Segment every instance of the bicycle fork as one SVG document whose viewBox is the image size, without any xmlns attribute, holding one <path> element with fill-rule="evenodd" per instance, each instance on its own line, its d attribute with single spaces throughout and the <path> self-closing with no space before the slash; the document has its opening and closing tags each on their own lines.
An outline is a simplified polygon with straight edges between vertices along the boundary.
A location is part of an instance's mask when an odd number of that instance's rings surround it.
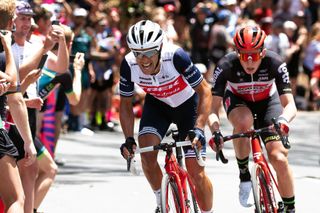
<svg viewBox="0 0 320 213">
<path fill-rule="evenodd" d="M 267 213 L 270 212 L 278 212 L 276 200 L 273 187 L 271 186 L 274 182 L 278 190 L 278 186 L 275 180 L 267 162 L 262 152 L 263 152 L 262 148 L 261 147 L 259 136 L 257 136 L 257 135 L 252 137 L 251 142 L 253 155 L 253 159 L 254 163 L 259 165 L 264 175 L 267 188 L 263 190 L 265 191 L 269 191 L 271 193 L 266 193 L 265 195 L 269 194 L 270 196 L 271 205 L 264 201 Z"/>
<path fill-rule="evenodd" d="M 168 155 L 171 157 L 166 157 L 166 160 L 165 169 L 171 180 L 172 181 L 176 183 L 178 191 L 179 197 L 179 202 L 181 205 L 181 213 L 186 213 L 185 208 L 185 193 L 183 189 L 184 189 L 185 181 L 183 171 L 179 168 L 178 163 L 176 159 L 173 155 Z"/>
</svg>

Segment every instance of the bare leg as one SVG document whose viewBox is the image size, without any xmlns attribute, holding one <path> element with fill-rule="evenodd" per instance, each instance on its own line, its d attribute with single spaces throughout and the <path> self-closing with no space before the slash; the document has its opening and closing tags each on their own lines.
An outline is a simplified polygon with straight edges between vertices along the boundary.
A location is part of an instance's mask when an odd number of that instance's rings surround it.
<svg viewBox="0 0 320 213">
<path fill-rule="evenodd" d="M 43 154 L 39 157 L 38 161 L 39 167 L 39 172 L 38 176 L 36 180 L 35 189 L 35 198 L 34 205 L 35 209 L 39 208 L 39 207 L 50 188 L 53 182 L 57 172 L 58 167 L 57 166 L 51 156 L 47 150 L 45 150 Z"/>
<path fill-rule="evenodd" d="M 24 208 L 24 212 L 27 213 L 33 213 L 34 203 L 34 190 L 35 182 L 38 172 L 38 164 L 36 160 L 32 165 L 28 166 L 24 166 L 25 160 L 26 159 L 22 159 L 17 162 L 19 170 L 21 180 L 25 196 Z"/>
<path fill-rule="evenodd" d="M 206 174 L 204 168 L 204 167 L 199 166 L 195 158 L 186 158 L 185 163 L 186 161 L 186 167 L 191 178 L 195 186 L 200 208 L 204 211 L 208 211 L 212 210 L 213 202 L 213 187 L 211 182 L 209 178 Z"/>
<path fill-rule="evenodd" d="M 158 152 L 156 151 L 154 152 L 149 152 L 141 154 L 141 159 L 143 171 L 153 190 L 158 190 L 161 188 L 162 172 L 159 165 L 157 161 L 157 156 Z M 140 147 L 144 147 L 147 146 L 156 145 L 160 143 L 160 140 L 156 135 L 152 134 L 145 134 L 139 137 L 139 143 Z"/>
<path fill-rule="evenodd" d="M 23 213 L 24 211 L 24 193 L 21 182 L 18 169 L 14 158 L 7 156 L 3 156 L 0 160 L 0 195 L 6 207 L 5 212 L 8 213 Z"/>
</svg>

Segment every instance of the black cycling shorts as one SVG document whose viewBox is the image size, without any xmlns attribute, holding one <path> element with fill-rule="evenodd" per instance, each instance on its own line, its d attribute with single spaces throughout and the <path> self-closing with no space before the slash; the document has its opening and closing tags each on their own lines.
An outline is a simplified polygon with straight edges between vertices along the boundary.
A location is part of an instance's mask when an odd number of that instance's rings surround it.
<svg viewBox="0 0 320 213">
<path fill-rule="evenodd" d="M 19 155 L 17 158 L 18 161 L 24 158 L 25 154 L 24 147 L 24 141 L 21 136 L 16 126 L 14 125 L 10 125 L 10 127 L 8 131 L 8 134 L 11 139 L 16 147 L 19 153 Z M 36 131 L 36 109 L 27 108 L 28 112 L 29 124 L 33 140 L 35 139 Z"/>
<path fill-rule="evenodd" d="M 254 128 L 258 129 L 259 128 L 266 127 L 272 124 L 272 118 L 276 118 L 280 116 L 283 110 L 278 93 L 273 94 L 272 96 L 265 100 L 254 102 L 246 101 L 238 97 L 228 90 L 225 93 L 223 100 L 224 106 L 228 116 L 234 108 L 244 106 L 248 107 L 251 111 L 253 116 L 257 114 L 257 118 Z M 265 132 L 261 134 L 262 140 L 266 143 L 272 141 L 279 140 L 280 138 L 278 134 L 273 132 Z"/>
<path fill-rule="evenodd" d="M 146 95 L 145 100 L 142 116 L 140 121 L 139 132 L 139 136 L 145 134 L 154 134 L 158 136 L 162 140 L 167 132 L 169 127 L 172 123 L 176 124 L 178 130 L 180 135 L 180 140 L 185 140 L 186 137 L 189 130 L 193 129 L 196 121 L 197 115 L 198 97 L 196 93 L 194 95 L 178 107 L 174 108 L 159 100 L 148 94 Z M 195 157 L 194 151 L 189 147 L 184 147 L 185 157 Z M 201 153 L 204 158 L 206 153 L 206 148 L 204 145 Z"/>
<path fill-rule="evenodd" d="M 0 129 L 0 159 L 6 155 L 7 155 L 17 158 L 19 154 L 17 149 L 8 135 L 6 130 L 1 128 Z"/>
</svg>

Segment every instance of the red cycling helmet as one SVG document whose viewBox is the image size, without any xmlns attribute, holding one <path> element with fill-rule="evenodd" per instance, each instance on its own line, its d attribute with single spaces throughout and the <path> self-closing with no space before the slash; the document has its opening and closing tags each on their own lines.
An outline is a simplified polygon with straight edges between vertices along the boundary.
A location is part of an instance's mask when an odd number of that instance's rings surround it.
<svg viewBox="0 0 320 213">
<path fill-rule="evenodd" d="M 233 39 L 235 44 L 238 51 L 248 51 L 257 50 L 263 48 L 264 42 L 266 35 L 264 31 L 257 26 L 249 26 L 241 28 L 237 31 Z"/>
</svg>

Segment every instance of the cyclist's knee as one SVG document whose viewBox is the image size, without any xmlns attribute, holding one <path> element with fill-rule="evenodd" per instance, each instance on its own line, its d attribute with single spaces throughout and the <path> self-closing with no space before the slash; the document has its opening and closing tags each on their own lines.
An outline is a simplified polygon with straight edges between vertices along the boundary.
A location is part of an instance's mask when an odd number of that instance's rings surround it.
<svg viewBox="0 0 320 213">
<path fill-rule="evenodd" d="M 194 183 L 198 183 L 204 180 L 206 176 L 205 171 L 204 173 L 204 169 L 203 171 L 199 171 L 198 169 L 190 169 L 189 168 L 188 173 L 190 176 L 193 182 Z"/>
<path fill-rule="evenodd" d="M 274 151 L 269 154 L 269 159 L 271 163 L 277 172 L 278 171 L 285 171 L 287 169 L 288 165 L 288 160 L 285 154 L 286 153 L 284 153 L 280 151 Z"/>
<path fill-rule="evenodd" d="M 253 123 L 253 117 L 251 112 L 248 108 L 244 107 L 240 107 L 232 110 L 229 115 L 229 119 L 231 122 L 233 126 L 236 131 L 244 131 L 249 130 Z"/>
<path fill-rule="evenodd" d="M 148 152 L 146 153 L 142 153 L 141 156 L 141 161 L 143 166 L 146 167 L 151 167 L 151 168 L 157 165 L 157 153 L 155 152 Z"/>
</svg>

